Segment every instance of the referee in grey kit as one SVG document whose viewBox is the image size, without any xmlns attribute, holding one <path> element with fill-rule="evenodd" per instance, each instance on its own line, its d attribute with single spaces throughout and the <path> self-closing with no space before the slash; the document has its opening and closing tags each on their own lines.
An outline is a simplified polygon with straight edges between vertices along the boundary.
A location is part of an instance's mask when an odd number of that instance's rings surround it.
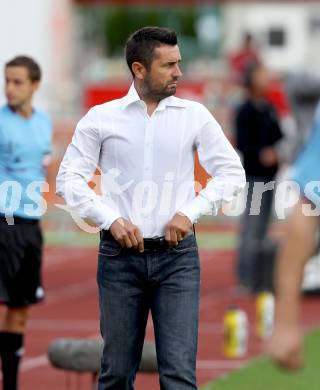
<svg viewBox="0 0 320 390">
<path fill-rule="evenodd" d="M 223 200 L 229 201 L 245 184 L 244 171 L 238 157 L 210 112 L 202 104 L 174 97 L 181 73 L 180 66 L 181 59 L 175 32 L 165 28 L 145 27 L 132 34 L 126 43 L 126 59 L 134 80 L 126 96 L 92 108 L 80 121 L 62 162 L 57 179 L 57 192 L 64 197 L 68 205 L 83 216 L 91 218 L 101 229 L 97 278 L 98 282 L 102 334 L 104 346 L 98 390 L 133 390 L 136 372 L 139 366 L 149 310 L 153 318 L 161 389 L 169 390 L 196 389 L 196 361 L 198 326 L 200 271 L 197 246 L 192 225 L 204 213 L 216 211 Z M 200 162 L 214 178 L 196 197 L 194 190 L 194 150 L 199 152 Z M 97 196 L 87 185 L 98 164 L 101 168 L 103 197 Z"/>
</svg>

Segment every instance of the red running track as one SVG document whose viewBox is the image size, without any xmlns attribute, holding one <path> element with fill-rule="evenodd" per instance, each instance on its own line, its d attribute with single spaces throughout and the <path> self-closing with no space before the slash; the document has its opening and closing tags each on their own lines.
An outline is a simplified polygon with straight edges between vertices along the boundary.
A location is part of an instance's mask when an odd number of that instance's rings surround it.
<svg viewBox="0 0 320 390">
<path fill-rule="evenodd" d="M 44 276 L 47 294 L 46 303 L 33 307 L 26 340 L 26 355 L 23 361 L 20 380 L 20 390 L 85 390 L 90 389 L 90 376 L 86 374 L 81 375 L 69 374 L 51 367 L 48 362 L 46 355 L 48 344 L 57 337 L 79 337 L 86 338 L 98 335 L 99 329 L 96 282 L 95 283 L 96 263 L 96 249 L 84 249 L 48 248 L 45 254 Z M 261 343 L 254 335 L 254 299 L 246 296 L 237 296 L 234 286 L 233 272 L 234 260 L 234 251 L 201 251 L 202 277 L 201 304 L 199 335 L 199 345 L 197 373 L 199 386 L 240 366 L 251 357 L 260 353 Z M 221 352 L 222 342 L 222 321 L 224 310 L 232 303 L 236 303 L 247 311 L 250 322 L 250 334 L 249 353 L 244 360 L 226 360 Z M 318 304 L 318 299 L 308 298 L 304 303 L 304 318 L 306 326 L 311 326 L 320 322 L 320 311 L 315 309 Z M 159 389 L 157 374 L 138 374 L 136 384 L 136 390 L 154 390 Z M 153 337 L 151 320 L 148 325 L 147 338 Z"/>
</svg>

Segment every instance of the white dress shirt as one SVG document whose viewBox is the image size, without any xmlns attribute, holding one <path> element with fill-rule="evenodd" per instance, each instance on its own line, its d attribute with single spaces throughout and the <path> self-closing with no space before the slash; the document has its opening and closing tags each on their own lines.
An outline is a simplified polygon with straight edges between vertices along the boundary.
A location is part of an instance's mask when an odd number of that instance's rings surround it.
<svg viewBox="0 0 320 390">
<path fill-rule="evenodd" d="M 57 194 L 65 198 L 67 205 L 84 217 L 90 218 L 102 229 L 108 229 L 117 218 L 123 217 L 139 227 L 144 237 L 162 236 L 166 225 L 176 212 L 182 212 L 194 223 L 203 213 L 215 214 L 223 201 L 228 201 L 245 186 L 245 174 L 238 156 L 211 113 L 200 103 L 171 96 L 160 101 L 156 109 L 150 117 L 147 112 L 147 106 L 140 98 L 133 84 L 125 97 L 93 107 L 78 123 L 71 143 L 68 147 L 60 167 L 57 179 Z M 213 178 L 205 186 L 196 197 L 194 186 L 194 155 L 197 149 L 201 164 Z M 102 195 L 98 195 L 86 184 L 91 180 L 97 166 L 101 169 L 101 185 Z"/>
</svg>

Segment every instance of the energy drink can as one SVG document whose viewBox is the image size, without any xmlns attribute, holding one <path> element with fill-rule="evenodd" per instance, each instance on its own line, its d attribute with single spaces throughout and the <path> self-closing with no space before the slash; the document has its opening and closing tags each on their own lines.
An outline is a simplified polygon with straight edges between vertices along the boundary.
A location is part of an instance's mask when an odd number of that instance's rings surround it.
<svg viewBox="0 0 320 390">
<path fill-rule="evenodd" d="M 274 312 L 275 300 L 274 295 L 270 292 L 262 292 L 257 295 L 256 301 L 256 331 L 258 335 L 262 338 L 268 338 L 271 334 L 273 329 L 274 317 Z"/>
<path fill-rule="evenodd" d="M 248 321 L 246 313 L 242 310 L 235 306 L 231 306 L 226 312 L 224 318 L 224 344 L 223 348 L 225 356 L 229 358 L 236 358 L 244 356 L 247 352 L 248 336 Z"/>
</svg>

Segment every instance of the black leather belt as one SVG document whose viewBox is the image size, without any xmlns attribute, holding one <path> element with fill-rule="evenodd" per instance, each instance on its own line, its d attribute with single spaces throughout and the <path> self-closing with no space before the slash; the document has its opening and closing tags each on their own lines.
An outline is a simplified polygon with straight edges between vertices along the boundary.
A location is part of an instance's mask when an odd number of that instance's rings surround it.
<svg viewBox="0 0 320 390">
<path fill-rule="evenodd" d="M 144 238 L 144 249 L 147 250 L 158 250 L 168 248 L 168 244 L 164 236 L 159 236 L 161 237 L 148 238 Z M 109 240 L 116 241 L 109 230 L 102 230 L 100 234 L 101 239 L 104 240 Z"/>
<path fill-rule="evenodd" d="M 161 249 L 168 248 L 168 242 L 166 241 L 164 236 L 159 236 L 161 237 L 148 238 L 144 238 L 144 249 L 149 250 L 156 250 Z"/>
</svg>

